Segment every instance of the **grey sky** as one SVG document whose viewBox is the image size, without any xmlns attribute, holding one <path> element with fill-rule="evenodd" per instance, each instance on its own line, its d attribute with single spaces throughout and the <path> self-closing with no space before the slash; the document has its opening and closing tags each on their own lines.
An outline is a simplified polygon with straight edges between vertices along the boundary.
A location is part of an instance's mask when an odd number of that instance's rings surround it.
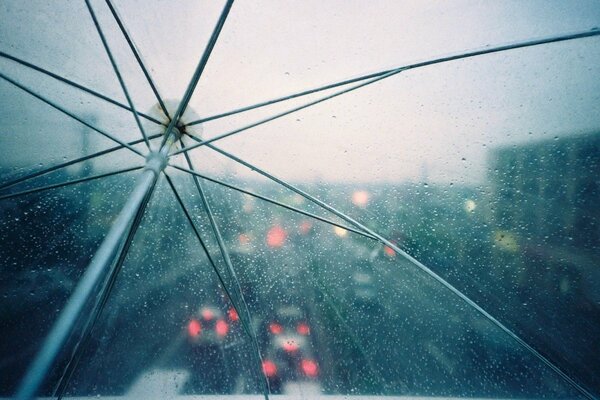
<svg viewBox="0 0 600 400">
<path fill-rule="evenodd" d="M 431 181 L 479 183 L 484 175 L 489 148 L 570 134 L 594 132 L 600 129 L 597 107 L 600 90 L 600 39 L 594 38 L 507 52 L 410 71 L 313 108 L 221 141 L 221 146 L 287 179 L 363 182 L 417 180 L 426 172 Z M 260 2 L 240 1 L 235 4 L 191 104 L 200 115 L 204 116 L 358 75 L 455 52 L 537 37 L 584 30 L 600 26 L 600 4 L 596 2 L 510 2 L 334 1 Z M 85 9 L 79 3 L 52 5 L 14 2 L 2 3 L 0 50 L 42 65 L 124 101 L 122 94 Z M 177 99 L 183 92 L 222 6 L 218 2 L 172 2 L 114 1 L 165 98 Z M 2 82 L 3 164 L 23 166 L 79 154 L 81 146 L 79 127 L 15 91 Z M 127 140 L 140 137 L 130 116 L 0 59 L 0 71 L 23 81 L 81 115 L 94 116 L 99 125 Z M 139 110 L 146 110 L 155 102 L 103 3 L 94 2 Z M 205 138 L 229 130 L 314 98 L 310 97 L 204 125 Z M 209 172 L 232 171 L 252 176 L 221 159 L 197 150 L 196 160 Z M 44 146 L 28 146 L 33 131 Z M 110 142 L 99 138 L 93 145 L 100 149 Z M 15 112 L 28 118 L 14 119 Z"/>
</svg>

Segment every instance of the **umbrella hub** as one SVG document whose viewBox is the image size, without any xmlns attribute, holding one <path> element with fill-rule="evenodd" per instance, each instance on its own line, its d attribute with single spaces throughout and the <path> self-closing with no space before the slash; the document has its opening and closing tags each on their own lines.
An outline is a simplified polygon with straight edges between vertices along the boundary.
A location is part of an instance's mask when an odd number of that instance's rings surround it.
<svg viewBox="0 0 600 400">
<path fill-rule="evenodd" d="M 199 120 L 200 116 L 192 107 L 188 105 L 183 114 L 179 119 L 176 126 L 182 134 L 189 134 L 201 138 L 203 129 L 202 124 L 198 123 L 191 125 L 187 125 L 191 122 Z M 175 115 L 177 109 L 180 103 L 180 100 L 172 99 L 164 99 L 162 106 L 160 103 L 156 103 L 148 112 L 148 114 L 160 121 L 166 126 L 171 122 L 171 117 Z M 166 108 L 168 115 L 164 113 Z"/>
<path fill-rule="evenodd" d="M 146 158 L 146 163 L 144 169 L 149 170 L 154 172 L 156 176 L 166 167 L 170 154 L 172 148 L 175 144 L 182 136 L 181 130 L 175 127 L 168 133 L 168 137 L 165 138 L 161 147 L 158 151 L 154 150 L 150 151 Z"/>
</svg>

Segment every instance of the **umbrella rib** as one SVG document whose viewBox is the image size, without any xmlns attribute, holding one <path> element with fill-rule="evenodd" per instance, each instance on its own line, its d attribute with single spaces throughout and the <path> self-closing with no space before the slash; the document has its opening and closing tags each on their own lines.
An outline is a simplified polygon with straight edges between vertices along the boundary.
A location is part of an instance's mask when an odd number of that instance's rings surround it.
<svg viewBox="0 0 600 400">
<path fill-rule="evenodd" d="M 176 165 L 168 164 L 171 167 L 217 184 L 242 193 L 289 210 L 325 223 L 337 227 L 341 228 L 365 237 L 376 240 L 376 238 L 366 233 L 349 226 L 335 222 L 326 218 L 317 215 L 278 201 L 273 199 L 244 189 L 238 186 L 201 174 L 196 171 L 184 168 Z"/>
<path fill-rule="evenodd" d="M 118 67 L 108 43 L 93 9 L 89 1 L 90 0 L 85 0 L 91 17 L 110 61 L 122 89 L 132 112 L 137 125 L 140 131 L 148 149 L 150 150 L 150 144 L 146 133 L 142 125 L 135 107 L 131 98 L 129 92 Z"/>
<path fill-rule="evenodd" d="M 200 143 L 188 147 L 187 151 L 230 136 L 285 116 L 347 93 L 387 78 L 406 70 L 418 68 L 440 63 L 492 53 L 556 42 L 600 35 L 600 30 L 597 29 L 589 31 L 540 39 L 536 39 L 472 51 L 424 61 L 399 67 L 391 70 L 384 71 L 375 77 L 364 82 L 302 105 L 260 120 L 232 131 L 215 136 Z M 173 153 L 175 155 L 185 151 L 180 150 Z"/>
<path fill-rule="evenodd" d="M 53 78 L 68 85 L 76 88 L 112 104 L 128 111 L 132 111 L 128 106 L 109 97 L 59 75 L 23 60 L 8 54 L 4 52 L 0 51 L 0 56 L 37 71 Z M 138 114 L 144 118 L 158 125 L 163 125 L 163 123 L 152 117 L 146 114 L 139 112 Z"/>
<path fill-rule="evenodd" d="M 412 69 L 445 62 L 514 49 L 558 42 L 600 35 L 600 30 L 595 28 L 587 31 L 569 34 L 553 36 L 508 44 L 487 48 L 465 52 L 410 64 L 404 66 L 363 75 L 353 78 L 336 82 L 311 89 L 254 104 L 193 121 L 187 124 L 188 126 L 222 118 L 296 98 L 361 81 L 382 76 L 398 69 Z"/>
<path fill-rule="evenodd" d="M 208 144 L 208 147 L 215 151 L 232 160 L 246 167 L 252 171 L 254 171 L 274 182 L 288 189 L 293 191 L 312 202 L 318 201 L 317 199 L 311 196 L 290 184 L 276 177 L 263 169 L 256 166 L 216 146 Z M 365 231 L 360 234 L 366 234 L 371 236 L 367 236 L 373 239 L 377 238 L 371 234 Z M 188 134 L 189 136 L 202 143 L 201 139 L 199 139 L 193 136 Z M 322 204 L 316 203 L 323 208 Z M 342 218 L 341 216 L 336 214 L 338 217 Z M 328 210 L 329 211 L 335 213 L 335 212 Z M 336 210 L 336 212 L 340 212 Z"/>
<path fill-rule="evenodd" d="M 116 9 L 110 0 L 106 0 L 106 3 L 108 6 L 123 35 L 129 46 L 153 92 L 162 110 L 170 120 L 170 117 L 166 107 L 151 76 L 144 63 L 139 52 L 132 39 L 131 36 L 124 25 Z"/>
<path fill-rule="evenodd" d="M 2 195 L 0 195 L 0 200 L 3 200 L 18 197 L 25 195 L 39 192 L 63 187 L 81 183 L 89 181 L 107 177 L 140 169 L 144 168 L 144 166 L 136 166 L 122 169 L 105 173 L 77 179 L 63 182 L 30 189 L 19 192 Z"/>
<path fill-rule="evenodd" d="M 326 85 L 289 95 L 243 107 L 226 112 L 199 119 L 186 124 L 186 126 L 191 126 L 206 122 L 223 118 L 229 116 L 234 115 L 255 109 L 264 107 L 270 105 L 315 93 L 358 82 L 368 79 L 379 77 L 395 70 L 394 69 L 387 70 L 342 81 Z"/>
<path fill-rule="evenodd" d="M 186 109 L 198 82 L 208 61 L 233 4 L 233 0 L 227 0 L 215 27 L 214 28 L 208 43 L 198 64 L 190 82 L 187 87 L 184 95 L 180 103 L 165 132 L 165 138 L 167 138 L 178 122 Z"/>
<path fill-rule="evenodd" d="M 593 399 L 593 396 L 584 388 L 576 382 L 551 361 L 544 356 L 516 334 L 486 311 L 480 306 L 459 290 L 440 276 L 393 243 L 364 225 L 326 203 L 291 184 L 280 179 L 262 169 L 255 166 L 233 155 L 222 150 L 216 150 L 231 159 L 253 170 L 271 180 L 296 193 L 324 209 L 334 214 L 348 223 L 358 228 L 371 235 L 378 241 L 391 248 L 432 278 L 445 287 L 505 333 L 525 349 L 560 376 L 564 380 L 576 389 L 587 398 Z"/>
<path fill-rule="evenodd" d="M 207 198 L 201 184 L 196 176 L 193 176 L 195 184 L 199 194 L 201 201 L 209 220 L 211 228 L 216 238 L 221 255 L 225 263 L 228 276 L 232 283 L 232 287 L 236 296 L 239 300 L 242 307 L 243 313 L 239 314 L 240 319 L 246 319 L 246 323 L 250 329 L 252 326 L 252 320 L 248 305 L 244 298 L 239 280 L 235 271 L 224 241 L 217 224 Z M 251 328 L 249 333 L 253 347 L 253 354 L 264 379 L 264 395 L 266 400 L 268 400 L 270 390 L 268 380 L 262 368 L 262 358 L 256 336 Z M 192 169 L 193 164 L 187 153 L 185 153 L 187 161 Z"/>
<path fill-rule="evenodd" d="M 181 167 L 168 164 L 172 167 L 218 184 L 257 198 L 282 207 L 316 219 L 329 224 L 340 227 L 349 231 L 353 232 L 371 239 L 378 240 L 374 237 L 363 232 L 347 226 L 336 223 L 326 219 L 285 204 L 276 201 L 271 199 L 248 191 L 227 183 L 205 176 L 193 170 L 191 170 Z M 367 360 L 369 364 L 369 367 L 374 374 L 379 378 L 374 369 L 371 363 Z M 346 329 L 349 329 L 343 320 L 342 321 Z M 339 319 L 342 316 L 337 315 Z"/>
<path fill-rule="evenodd" d="M 240 310 L 237 302 L 232 295 L 229 290 L 208 249 L 198 230 L 198 229 L 191 216 L 187 208 L 184 204 L 179 193 L 176 188 L 170 176 L 164 171 L 163 171 L 168 183 L 172 190 L 180 206 L 196 236 L 206 256 L 222 287 L 237 313 L 240 314 Z M 241 320 L 244 329 L 250 336 L 250 328 Z"/>
<path fill-rule="evenodd" d="M 306 103 L 302 105 L 271 116 L 226 133 L 220 134 L 204 141 L 172 153 L 171 155 L 176 155 L 208 144 L 242 132 L 254 127 L 261 125 L 315 105 L 366 86 L 367 86 L 402 72 L 405 68 L 397 68 L 385 74 L 361 83 L 310 102 Z"/>
<path fill-rule="evenodd" d="M 0 72 L 0 78 L 4 79 L 22 90 L 26 92 L 59 111 L 68 116 L 72 118 L 91 129 L 137 154 L 143 157 L 145 156 L 142 153 L 127 143 L 121 140 L 110 134 L 99 129 L 88 123 L 79 117 L 63 108 L 57 104 L 37 93 L 15 81 Z"/>
<path fill-rule="evenodd" d="M 59 164 L 53 166 L 12 180 L 4 183 L 0 185 L 0 189 L 5 189 L 26 181 L 49 173 L 60 169 L 102 156 L 124 148 L 125 146 L 119 145 L 88 155 Z M 138 139 L 127 144 L 131 145 L 135 145 L 145 141 L 142 139 Z M 162 136 L 162 134 L 149 135 L 149 139 L 151 140 Z"/>
<path fill-rule="evenodd" d="M 558 375 L 565 381 L 587 398 L 593 400 L 595 397 L 552 362 L 506 326 L 486 311 L 474 301 L 440 276 L 393 243 L 375 232 L 359 222 L 319 200 L 310 196 L 318 202 L 316 203 L 333 212 L 341 218 L 375 236 L 377 240 L 383 244 L 388 246 L 401 255 L 407 260 L 446 288 L 498 328 L 501 330 L 528 352 L 534 356 Z"/>
<path fill-rule="evenodd" d="M 285 186 L 284 182 L 261 168 L 251 164 L 248 162 L 214 145 L 209 143 L 207 147 L 236 162 L 252 170 L 281 185 Z M 202 140 L 194 135 L 188 133 L 188 136 L 201 144 L 206 142 Z M 354 229 L 351 229 L 352 232 L 360 234 L 364 236 L 366 232 L 362 232 Z M 331 221 L 322 221 L 325 222 L 331 223 L 335 225 L 340 226 Z M 370 234 L 370 238 L 374 239 L 374 237 Z M 347 228 L 341 225 L 340 227 L 347 229 Z"/>
</svg>

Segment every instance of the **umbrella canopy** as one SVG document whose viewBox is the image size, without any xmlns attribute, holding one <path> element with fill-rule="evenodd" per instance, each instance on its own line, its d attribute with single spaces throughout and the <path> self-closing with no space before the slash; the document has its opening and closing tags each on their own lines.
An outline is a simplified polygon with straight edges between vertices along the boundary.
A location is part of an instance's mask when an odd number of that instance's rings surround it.
<svg viewBox="0 0 600 400">
<path fill-rule="evenodd" d="M 600 394 L 597 338 L 600 333 L 600 233 L 597 202 L 600 185 L 600 123 L 597 112 L 600 66 L 600 7 L 594 2 L 563 3 L 377 2 L 161 2 L 90 0 L 75 3 L 6 1 L 0 5 L 0 211 L 1 297 L 0 395 L 26 399 L 35 396 L 128 396 L 137 398 L 211 394 L 268 396 L 283 393 L 303 398 L 357 396 L 594 398 Z"/>
</svg>

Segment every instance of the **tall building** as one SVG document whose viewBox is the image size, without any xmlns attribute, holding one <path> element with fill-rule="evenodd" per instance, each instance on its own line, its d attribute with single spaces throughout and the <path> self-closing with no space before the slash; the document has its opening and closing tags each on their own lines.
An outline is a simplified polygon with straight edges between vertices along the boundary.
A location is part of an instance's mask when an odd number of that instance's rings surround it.
<svg viewBox="0 0 600 400">
<path fill-rule="evenodd" d="M 506 287 L 510 288 L 506 295 L 506 307 L 512 315 L 521 315 L 515 326 L 544 353 L 584 379 L 586 384 L 596 387 L 600 384 L 600 359 L 595 355 L 597 347 L 596 339 L 600 333 L 600 133 L 559 138 L 496 149 L 490 155 L 490 175 L 492 214 L 497 263 L 503 270 Z"/>
<path fill-rule="evenodd" d="M 497 240 L 502 242 L 502 232 L 505 236 L 503 245 L 507 247 L 516 246 L 525 254 L 538 257 L 548 262 L 557 262 L 564 266 L 565 273 L 570 273 L 593 284 L 581 288 L 588 300 L 600 307 L 600 275 L 597 270 L 600 253 L 600 208 L 597 203 L 600 198 L 600 133 L 557 139 L 498 149 L 492 154 L 490 179 L 494 201 L 493 218 L 500 234 Z M 567 282 L 558 283 L 563 292 L 569 290 Z"/>
</svg>

